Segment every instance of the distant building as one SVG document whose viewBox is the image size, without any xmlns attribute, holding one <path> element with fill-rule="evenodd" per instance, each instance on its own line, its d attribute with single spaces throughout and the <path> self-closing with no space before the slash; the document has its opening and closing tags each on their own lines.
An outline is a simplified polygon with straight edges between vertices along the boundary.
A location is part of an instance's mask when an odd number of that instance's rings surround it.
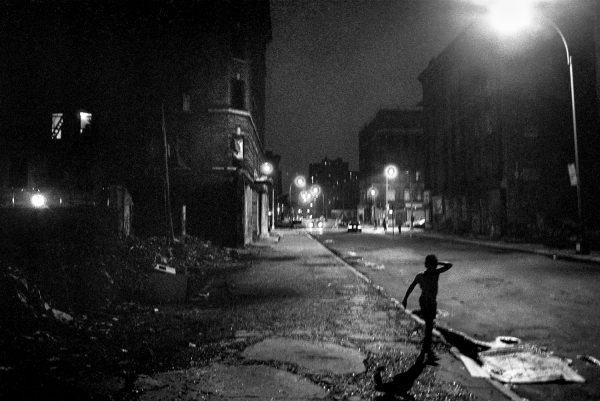
<svg viewBox="0 0 600 401">
<path fill-rule="evenodd" d="M 28 0 L 0 6 L 1 40 L 6 44 L 4 61 L 1 66 L 3 79 L 0 102 L 4 144 L 0 143 L 0 186 L 8 188 L 21 186 L 79 188 L 91 191 L 110 183 L 122 184 L 132 192 L 134 203 L 134 229 L 152 231 L 164 226 L 164 133 L 170 171 L 174 222 L 178 223 L 182 204 L 187 206 L 187 232 L 228 244 L 244 244 L 265 233 L 268 187 L 261 182 L 259 167 L 264 160 L 265 52 L 271 37 L 269 2 L 265 0 L 240 2 L 229 0 L 209 2 L 200 1 L 148 2 L 142 7 L 132 7 L 128 3 L 79 1 L 39 2 Z"/>
<path fill-rule="evenodd" d="M 505 40 L 486 26 L 475 24 L 467 29 L 439 54 L 419 76 L 423 89 L 424 134 L 427 140 L 425 183 L 431 194 L 432 222 L 436 228 L 460 232 L 468 232 L 496 237 L 502 235 L 536 238 L 556 232 L 576 221 L 577 210 L 576 191 L 570 182 L 568 164 L 574 162 L 574 151 L 568 69 L 562 40 L 549 25 L 529 35 L 521 35 L 519 40 Z M 584 198 L 584 211 L 592 223 L 592 199 L 597 199 L 598 145 L 597 104 L 587 83 L 595 79 L 593 55 L 593 32 L 588 15 L 564 16 L 558 20 L 569 43 L 574 62 L 581 176 Z"/>
<path fill-rule="evenodd" d="M 339 210 L 338 214 L 342 213 L 355 215 L 358 201 L 358 177 L 357 172 L 351 171 L 350 172 L 348 162 L 344 162 L 341 158 L 331 159 L 326 157 L 317 163 L 310 163 L 309 168 L 308 185 L 317 184 L 322 188 L 322 198 L 313 202 L 316 213 L 319 216 L 332 217 L 331 210 Z"/>
<path fill-rule="evenodd" d="M 418 110 L 392 109 L 382 109 L 359 132 L 360 208 L 363 211 L 365 220 L 374 224 L 382 224 L 385 216 L 386 182 L 383 169 L 389 164 L 397 165 L 399 173 L 396 179 L 388 180 L 387 196 L 392 214 L 391 218 L 396 225 L 408 221 L 410 217 L 419 218 L 424 217 L 423 198 L 424 142 L 422 126 L 422 112 Z M 374 197 L 369 193 L 372 187 L 378 194 Z"/>
</svg>

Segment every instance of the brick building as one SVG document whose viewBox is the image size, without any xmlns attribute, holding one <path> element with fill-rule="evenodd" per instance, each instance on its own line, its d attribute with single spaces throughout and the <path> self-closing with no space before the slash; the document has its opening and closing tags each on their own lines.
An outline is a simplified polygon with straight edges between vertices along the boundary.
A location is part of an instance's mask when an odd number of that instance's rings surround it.
<svg viewBox="0 0 600 401">
<path fill-rule="evenodd" d="M 124 184 L 132 193 L 135 206 L 134 228 L 151 230 L 164 225 L 165 216 L 163 203 L 165 136 L 172 191 L 172 214 L 177 225 L 182 204 L 187 206 L 187 231 L 222 243 L 243 244 L 267 232 L 268 187 L 262 182 L 259 167 L 264 160 L 265 50 L 271 37 L 269 4 L 267 0 L 206 2 L 202 1 L 149 1 L 139 8 L 127 3 L 59 0 L 55 2 L 26 1 L 2 6 L 2 42 L 6 44 L 2 66 L 1 119 L 5 134 L 0 152 L 0 185 L 4 188 L 25 187 L 80 188 L 91 192 L 107 184 Z"/>
<path fill-rule="evenodd" d="M 422 175 L 424 167 L 424 145 L 422 125 L 422 112 L 418 110 L 392 109 L 383 109 L 378 111 L 374 118 L 361 129 L 359 133 L 360 206 L 366 222 L 382 224 L 385 214 L 386 181 L 384 175 L 384 167 L 389 164 L 393 164 L 398 167 L 399 173 L 396 179 L 388 180 L 388 199 L 396 225 L 410 219 L 411 214 L 416 218 L 425 217 L 425 210 L 423 206 L 423 184 Z M 369 188 L 376 188 L 377 195 L 374 199 L 369 193 Z"/>
<path fill-rule="evenodd" d="M 547 236 L 576 221 L 577 209 L 576 190 L 570 183 L 567 165 L 574 160 L 573 134 L 569 92 L 569 76 L 563 43 L 552 27 L 546 26 L 520 36 L 518 40 L 502 37 L 483 24 L 476 23 L 468 28 L 437 56 L 419 76 L 423 89 L 424 134 L 427 139 L 425 182 L 431 192 L 433 225 L 437 228 L 488 235 L 494 237 L 502 235 L 529 237 Z M 597 172 L 598 129 L 596 99 L 588 83 L 594 81 L 593 32 L 588 18 L 582 14 L 558 17 L 558 22 L 564 29 L 574 61 L 581 177 L 584 196 L 584 211 L 598 195 L 592 178 Z"/>
</svg>

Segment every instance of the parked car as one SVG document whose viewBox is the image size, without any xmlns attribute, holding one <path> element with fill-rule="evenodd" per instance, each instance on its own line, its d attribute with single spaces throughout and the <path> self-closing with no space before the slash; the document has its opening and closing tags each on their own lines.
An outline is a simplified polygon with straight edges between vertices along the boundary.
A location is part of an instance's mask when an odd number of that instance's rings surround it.
<svg viewBox="0 0 600 401">
<path fill-rule="evenodd" d="M 357 221 L 355 220 L 348 222 L 348 226 L 347 231 L 350 232 L 362 232 L 362 225 Z"/>
<path fill-rule="evenodd" d="M 426 220 L 427 219 L 424 218 L 416 220 L 413 223 L 413 227 L 416 228 L 425 228 Z"/>
</svg>

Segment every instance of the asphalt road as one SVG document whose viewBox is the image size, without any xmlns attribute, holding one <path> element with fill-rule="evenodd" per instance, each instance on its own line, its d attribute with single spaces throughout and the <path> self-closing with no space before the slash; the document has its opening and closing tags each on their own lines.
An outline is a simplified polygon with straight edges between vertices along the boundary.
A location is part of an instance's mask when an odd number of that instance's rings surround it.
<svg viewBox="0 0 600 401">
<path fill-rule="evenodd" d="M 408 286 L 416 274 L 424 269 L 424 257 L 433 252 L 439 259 L 451 261 L 455 267 L 440 276 L 438 300 L 439 322 L 476 338 L 488 341 L 498 336 L 515 336 L 526 342 L 545 347 L 559 355 L 573 360 L 573 367 L 588 380 L 585 384 L 519 386 L 519 393 L 530 399 L 600 399 L 600 368 L 578 359 L 577 355 L 591 355 L 600 358 L 600 348 L 597 335 L 600 329 L 600 266 L 557 260 L 542 256 L 411 236 L 405 234 L 392 236 L 379 234 L 313 231 L 313 235 L 348 261 L 361 261 L 359 270 L 385 289 L 387 294 L 401 301 Z M 418 309 L 418 287 L 409 299 L 408 309 Z"/>
</svg>

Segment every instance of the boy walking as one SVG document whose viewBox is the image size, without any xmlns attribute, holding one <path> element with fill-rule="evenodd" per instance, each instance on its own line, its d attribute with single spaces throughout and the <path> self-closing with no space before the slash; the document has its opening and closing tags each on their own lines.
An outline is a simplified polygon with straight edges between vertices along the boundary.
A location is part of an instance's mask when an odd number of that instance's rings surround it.
<svg viewBox="0 0 600 401">
<path fill-rule="evenodd" d="M 422 317 L 425 322 L 425 331 L 422 351 L 428 355 L 427 362 L 434 363 L 437 359 L 431 348 L 432 340 L 432 332 L 437 310 L 438 275 L 452 268 L 452 264 L 448 262 L 439 262 L 436 256 L 432 254 L 425 257 L 425 271 L 417 275 L 407 290 L 402 303 L 403 307 L 406 308 L 408 297 L 418 283 L 422 291 L 419 300 Z M 437 268 L 438 264 L 443 267 Z"/>
</svg>

